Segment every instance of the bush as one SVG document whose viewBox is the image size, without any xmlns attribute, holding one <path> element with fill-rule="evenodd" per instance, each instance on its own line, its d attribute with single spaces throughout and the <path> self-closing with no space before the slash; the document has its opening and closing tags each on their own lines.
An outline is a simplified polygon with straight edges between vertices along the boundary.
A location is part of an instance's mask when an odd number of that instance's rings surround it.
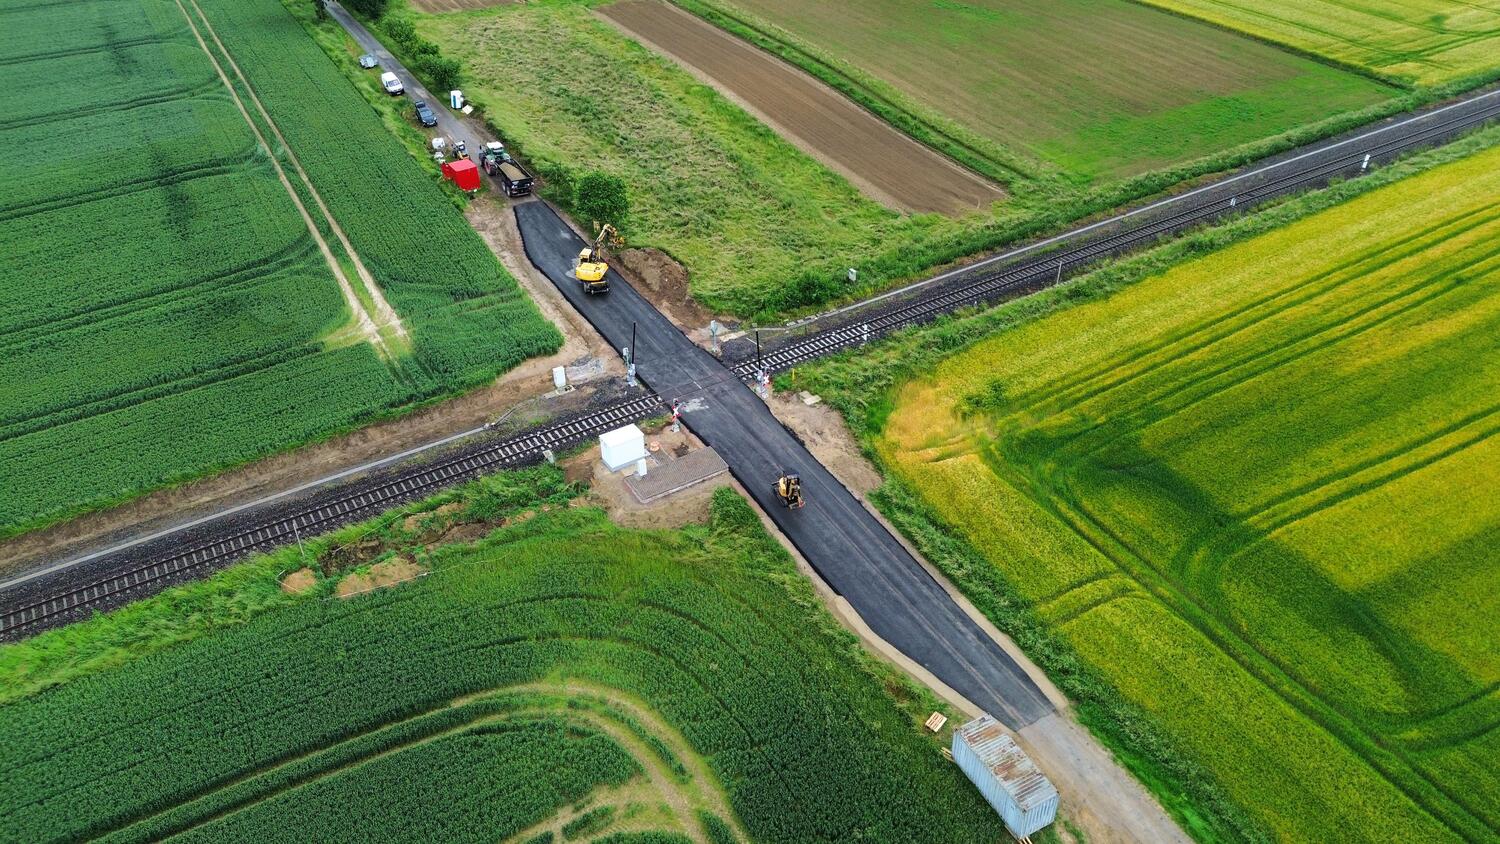
<svg viewBox="0 0 1500 844">
<path fill-rule="evenodd" d="M 629 212 L 629 198 L 624 180 L 614 175 L 596 171 L 585 174 L 575 185 L 574 207 L 580 216 L 580 223 L 584 220 L 600 224 L 609 223 L 619 226 L 623 224 Z"/>
<path fill-rule="evenodd" d="M 422 52 L 423 47 L 434 47 L 427 41 L 418 46 L 412 69 L 432 87 L 440 92 L 459 88 L 461 80 L 461 64 L 456 60 L 429 53 Z"/>
<path fill-rule="evenodd" d="M 385 13 L 389 5 L 389 0 L 345 0 L 344 5 L 356 14 L 371 19 L 380 19 Z"/>
</svg>

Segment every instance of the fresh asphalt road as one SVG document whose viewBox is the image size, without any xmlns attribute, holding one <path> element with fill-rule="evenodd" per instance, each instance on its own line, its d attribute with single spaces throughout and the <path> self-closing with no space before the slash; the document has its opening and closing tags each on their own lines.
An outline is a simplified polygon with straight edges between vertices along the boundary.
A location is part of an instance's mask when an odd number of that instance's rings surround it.
<svg viewBox="0 0 1500 844">
<path fill-rule="evenodd" d="M 571 274 L 582 240 L 546 203 L 532 202 L 514 207 L 529 259 L 615 348 L 629 346 L 634 325 L 638 377 L 667 400 L 682 400 L 684 423 L 727 461 L 731 471 L 824 580 L 854 607 L 872 630 L 958 692 L 1012 728 L 1017 730 L 1052 712 L 1054 707 L 1027 674 L 971 620 L 915 559 L 772 415 L 764 402 L 711 355 L 699 348 L 612 270 L 609 294 L 588 295 Z M 808 504 L 798 511 L 786 510 L 773 493 L 772 485 L 783 469 L 800 472 Z"/>
</svg>

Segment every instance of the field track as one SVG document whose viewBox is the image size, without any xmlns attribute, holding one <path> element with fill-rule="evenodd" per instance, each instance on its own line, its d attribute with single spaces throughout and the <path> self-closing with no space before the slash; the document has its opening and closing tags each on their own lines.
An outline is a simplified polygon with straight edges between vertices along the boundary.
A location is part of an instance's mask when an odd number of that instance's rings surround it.
<svg viewBox="0 0 1500 844">
<path fill-rule="evenodd" d="M 766 359 L 767 368 L 781 370 L 948 312 L 1031 290 L 1073 274 L 1103 257 L 1147 246 L 1163 236 L 1206 223 L 1268 199 L 1358 174 L 1365 154 L 1377 165 L 1410 150 L 1438 143 L 1500 117 L 1500 91 L 1488 90 L 1436 109 L 1347 138 L 1316 145 L 1180 196 L 1028 246 L 878 298 L 868 307 L 843 309 L 809 325 L 800 336 L 784 336 Z M 0 641 L 14 640 L 159 591 L 178 582 L 203 576 L 249 554 L 293 542 L 296 530 L 327 530 L 494 469 L 539 460 L 542 449 L 577 442 L 623 422 L 659 414 L 664 405 L 654 396 L 594 414 L 570 431 L 565 423 L 498 443 L 474 442 L 449 462 L 411 466 L 248 511 L 239 511 L 185 530 L 88 558 L 83 565 L 64 560 L 38 573 L 0 582 Z M 726 349 L 726 357 L 742 361 L 724 378 L 744 377 L 753 371 L 753 344 L 742 341 Z"/>
<path fill-rule="evenodd" d="M 285 153 L 296 176 L 313 200 L 354 267 L 365 295 L 373 304 L 374 315 L 370 313 L 329 247 L 276 156 L 268 155 L 269 160 L 336 280 L 363 338 L 379 349 L 387 358 L 394 354 L 383 335 L 383 328 L 406 340 L 408 334 L 399 317 L 386 301 L 377 283 L 335 219 L 272 118 L 197 3 L 187 0 L 194 10 L 190 13 L 181 0 L 174 0 L 189 28 L 260 145 L 269 152 L 272 147 L 248 112 L 244 100 L 236 90 L 218 59 L 205 41 L 203 32 L 208 34 L 245 90 L 250 101 Z"/>
<path fill-rule="evenodd" d="M 842 174 L 873 199 L 896 210 L 958 214 L 983 209 L 1006 196 L 999 187 L 915 141 L 818 80 L 664 0 L 623 0 L 600 9 L 600 13 L 646 44 L 686 66 L 804 150 Z"/>
</svg>

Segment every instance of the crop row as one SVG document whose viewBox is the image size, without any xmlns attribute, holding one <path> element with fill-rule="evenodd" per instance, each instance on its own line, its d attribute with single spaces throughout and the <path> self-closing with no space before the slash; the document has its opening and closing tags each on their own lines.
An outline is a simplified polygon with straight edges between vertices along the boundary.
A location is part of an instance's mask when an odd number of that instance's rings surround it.
<svg viewBox="0 0 1500 844">
<path fill-rule="evenodd" d="M 0 308 L 0 339 L 21 328 L 37 327 L 178 290 L 186 285 L 209 283 L 242 267 L 258 267 L 308 237 L 306 228 L 288 208 L 286 195 L 265 170 L 206 177 L 172 186 L 104 199 L 77 207 L 0 222 L 0 232 L 13 262 L 4 275 L 25 271 L 29 283 L 16 289 Z M 88 239 L 81 242 L 59 238 L 59 231 L 87 232 Z M 109 244 L 110 260 L 101 262 L 90 244 Z"/>
<path fill-rule="evenodd" d="M 361 344 L 301 357 L 232 379 L 205 385 L 111 413 L 87 416 L 71 423 L 0 442 L 0 474 L 11 480 L 0 497 L 0 526 L 17 528 L 58 518 L 85 507 L 123 499 L 213 468 L 234 465 L 365 420 L 376 409 L 394 406 L 410 399 L 410 391 L 392 380 L 388 369 L 369 346 Z"/>
<path fill-rule="evenodd" d="M 401 841 L 491 842 L 505 839 L 553 815 L 558 809 L 583 798 L 596 786 L 621 784 L 639 772 L 639 765 L 610 738 L 558 717 L 527 717 L 477 725 L 316 780 L 192 831 L 178 840 L 208 842 Z"/>
<path fill-rule="evenodd" d="M 1479 547 L 1500 521 L 1497 509 L 1450 493 L 1494 475 L 1495 375 L 1471 363 L 1491 356 L 1500 307 L 1493 280 L 1500 277 L 1497 152 L 1491 149 L 1158 274 L 1146 271 L 1114 295 L 1030 321 L 966 348 L 900 394 L 878 451 L 988 561 L 959 575 L 971 586 L 1030 597 L 1092 670 L 1161 723 L 1178 747 L 1220 781 L 1226 793 L 1278 836 L 1483 838 L 1497 826 L 1496 777 L 1476 773 L 1498 718 L 1491 672 L 1477 654 L 1495 652 L 1494 629 L 1483 608 L 1496 600 L 1489 555 Z M 1305 796 L 1294 805 L 1276 797 L 1292 787 Z M 1462 588 L 1417 588 L 1437 581 Z"/>
<path fill-rule="evenodd" d="M 1500 68 L 1500 9 L 1489 3 L 1452 3 L 1441 0 L 1423 0 L 1374 6 L 1349 0 L 1309 3 L 1292 0 L 1271 0 L 1248 7 L 1216 0 L 1148 0 L 1151 4 L 1335 60 L 1408 84 L 1438 84 L 1469 77 L 1482 78 Z"/>
<path fill-rule="evenodd" d="M 149 400 L 143 393 L 167 394 L 223 378 L 235 370 L 265 368 L 267 357 L 305 347 L 316 352 L 322 334 L 344 320 L 339 294 L 318 272 L 319 264 L 305 262 L 237 286 L 216 286 L 193 298 L 183 296 L 109 320 L 42 337 L 11 350 L 5 370 L 0 373 L 0 393 L 8 397 L 0 412 L 0 438 Z M 93 359 L 100 348 L 111 350 L 87 368 L 69 367 L 66 362 Z"/>
<path fill-rule="evenodd" d="M 273 119 L 363 261 L 369 266 L 394 308 L 413 330 L 416 357 L 437 379 L 427 389 L 471 384 L 505 370 L 528 357 L 554 350 L 561 339 L 434 182 L 385 129 L 379 116 L 277 0 L 199 0 L 197 5 Z"/>
<path fill-rule="evenodd" d="M 0 766 L 0 790 L 15 797 L 0 809 L 0 835 L 6 837 L 69 836 L 113 826 L 211 793 L 223 781 L 300 753 L 332 745 L 462 696 L 547 678 L 572 677 L 611 687 L 648 702 L 706 758 L 756 841 L 844 841 L 857 832 L 867 840 L 900 842 L 976 840 L 998 834 L 995 817 L 850 659 L 846 638 L 830 634 L 805 602 L 789 600 L 790 565 L 781 551 L 763 535 L 741 500 L 729 494 L 716 501 L 717 530 L 645 534 L 622 532 L 591 510 L 565 510 L 521 523 L 472 549 L 448 549 L 431 560 L 438 576 L 351 602 L 311 602 L 261 617 L 246 625 L 8 707 L 0 731 L 9 754 Z"/>
<path fill-rule="evenodd" d="M 201 96 L 167 101 L 130 109 L 94 114 L 72 120 L 18 127 L 4 133 L 6 143 L 0 146 L 0 184 L 4 190 L 0 206 L 0 220 L 60 204 L 77 205 L 116 193 L 133 192 L 185 174 L 194 174 L 213 166 L 243 165 L 258 154 L 252 138 L 234 107 L 222 97 Z M 58 137 L 109 137 L 110 147 L 107 156 L 80 149 L 79 155 L 39 156 L 36 151 L 55 144 Z"/>
</svg>

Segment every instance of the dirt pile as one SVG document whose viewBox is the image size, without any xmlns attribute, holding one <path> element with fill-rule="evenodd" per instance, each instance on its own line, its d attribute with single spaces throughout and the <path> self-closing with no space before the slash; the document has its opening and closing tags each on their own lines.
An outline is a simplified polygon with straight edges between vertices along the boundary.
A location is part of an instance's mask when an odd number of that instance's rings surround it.
<svg viewBox="0 0 1500 844">
<path fill-rule="evenodd" d="M 415 562 L 412 558 L 403 556 L 371 566 L 367 572 L 351 574 L 345 577 L 338 583 L 335 594 L 341 598 L 345 598 L 404 582 L 425 574 L 428 570 Z"/>
<path fill-rule="evenodd" d="M 689 288 L 689 275 L 688 270 L 666 253 L 654 247 L 623 249 L 615 255 L 618 265 L 636 281 L 638 291 L 680 326 L 690 329 L 704 328 L 714 316 L 692 298 Z"/>
<path fill-rule="evenodd" d="M 315 587 L 318 581 L 316 575 L 312 569 L 304 567 L 289 574 L 281 580 L 281 588 L 286 592 L 293 595 L 305 593 Z"/>
</svg>

